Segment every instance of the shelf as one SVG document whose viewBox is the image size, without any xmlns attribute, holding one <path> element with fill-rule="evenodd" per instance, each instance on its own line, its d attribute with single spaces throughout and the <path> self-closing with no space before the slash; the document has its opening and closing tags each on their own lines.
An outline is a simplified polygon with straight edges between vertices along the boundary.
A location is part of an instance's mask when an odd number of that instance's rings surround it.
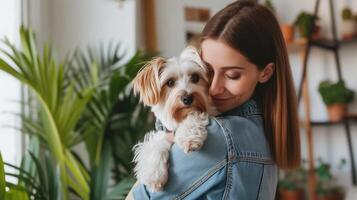
<svg viewBox="0 0 357 200">
<path fill-rule="evenodd" d="M 343 45 L 357 43 L 357 38 L 352 38 L 354 39 L 345 39 L 337 40 L 336 42 L 331 39 L 325 39 L 311 40 L 310 43 L 311 45 L 325 49 L 330 50 L 335 50 L 338 46 Z"/>
<path fill-rule="evenodd" d="M 335 122 L 329 121 L 312 121 L 310 122 L 311 126 L 328 126 L 339 125 L 343 125 L 344 121 L 342 120 L 340 121 Z M 355 113 L 351 114 L 349 114 L 345 117 L 350 121 L 357 122 L 357 114 L 353 114 Z"/>
<path fill-rule="evenodd" d="M 342 39 L 325 39 L 321 38 L 313 40 L 310 36 L 307 42 L 304 46 L 306 51 L 303 51 L 303 72 L 301 76 L 301 80 L 299 85 L 298 96 L 298 101 L 299 103 L 302 95 L 306 97 L 305 105 L 308 120 L 311 120 L 308 115 L 311 113 L 308 92 L 308 89 L 304 90 L 307 92 L 302 93 L 304 85 L 308 88 L 307 78 L 306 78 L 308 62 L 311 47 L 318 47 L 327 50 L 331 51 L 336 55 L 334 56 L 339 80 L 343 80 L 339 55 L 339 48 L 348 44 L 357 43 L 357 35 L 356 37 L 348 40 Z M 355 187 L 357 184 L 357 173 L 355 165 L 354 156 L 354 152 L 351 134 L 350 124 L 353 118 L 355 123 L 357 120 L 357 114 L 349 114 L 343 117 L 345 118 L 339 122 L 321 121 L 307 121 L 307 120 L 300 122 L 306 129 L 307 136 L 308 158 L 310 162 L 310 169 L 313 173 L 314 168 L 313 164 L 314 158 L 314 154 L 312 130 L 312 126 L 330 126 L 335 125 L 342 124 L 345 130 L 346 135 L 348 152 L 349 152 L 351 170 L 352 182 Z M 334 10 L 333 0 L 328 1 L 330 11 L 332 34 L 337 32 L 336 28 Z M 316 188 L 316 181 L 312 180 L 311 182 L 309 179 L 308 188 L 308 195 L 309 199 L 317 199 L 314 195 Z M 320 0 L 316 0 L 313 16 L 318 16 L 318 12 L 320 4 Z"/>
<path fill-rule="evenodd" d="M 352 44 L 356 43 L 357 45 L 357 37 L 350 39 L 340 39 L 336 42 L 335 42 L 331 39 L 323 39 L 311 40 L 310 43 L 313 46 L 329 50 L 333 50 L 337 48 L 338 46 L 343 45 Z M 292 52 L 301 50 L 307 43 L 307 39 L 305 38 L 298 38 L 291 42 L 287 42 L 287 47 L 289 52 Z"/>
</svg>

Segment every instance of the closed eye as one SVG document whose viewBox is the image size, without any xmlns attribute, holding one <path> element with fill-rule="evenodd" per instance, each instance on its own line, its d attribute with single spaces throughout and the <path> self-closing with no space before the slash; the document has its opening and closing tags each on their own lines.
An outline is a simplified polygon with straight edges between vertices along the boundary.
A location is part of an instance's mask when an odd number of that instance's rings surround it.
<svg viewBox="0 0 357 200">
<path fill-rule="evenodd" d="M 225 76 L 229 79 L 234 80 L 238 80 L 241 76 L 241 74 L 239 73 L 231 73 L 233 74 L 226 73 Z"/>
</svg>

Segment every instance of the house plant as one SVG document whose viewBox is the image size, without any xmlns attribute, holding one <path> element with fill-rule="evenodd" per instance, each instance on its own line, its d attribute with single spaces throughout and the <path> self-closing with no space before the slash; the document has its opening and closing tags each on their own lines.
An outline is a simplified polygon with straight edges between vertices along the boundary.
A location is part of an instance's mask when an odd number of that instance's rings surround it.
<svg viewBox="0 0 357 200">
<path fill-rule="evenodd" d="M 318 20 L 318 17 L 317 17 L 312 14 L 302 11 L 296 18 L 294 22 L 294 25 L 297 26 L 298 29 L 301 37 L 308 37 L 309 34 L 312 34 L 312 39 L 318 39 L 320 36 L 320 27 L 316 24 L 316 20 Z"/>
<path fill-rule="evenodd" d="M 336 178 L 332 176 L 332 174 L 330 170 L 330 165 L 321 161 L 321 159 L 319 159 L 320 164 L 316 167 L 315 171 L 317 176 L 316 199 L 319 200 L 343 200 L 345 191 L 344 191 L 343 187 L 336 184 Z M 340 170 L 346 163 L 345 159 L 341 159 L 339 166 Z"/>
<path fill-rule="evenodd" d="M 354 37 L 356 30 L 355 21 L 353 16 L 352 11 L 349 7 L 345 7 L 342 11 L 341 16 L 342 14 L 342 38 L 345 39 L 351 39 Z"/>
<path fill-rule="evenodd" d="M 287 43 L 292 42 L 294 39 L 294 26 L 290 24 L 286 23 L 285 24 L 281 24 L 280 26 L 284 39 L 286 42 Z"/>
<path fill-rule="evenodd" d="M 3 199 L 5 190 L 7 199 L 27 199 L 52 200 L 81 199 L 85 200 L 108 199 L 123 199 L 133 184 L 132 157 L 131 148 L 147 130 L 153 128 L 153 120 L 150 116 L 150 111 L 138 103 L 138 98 L 132 95 L 129 83 L 146 60 L 150 60 L 150 55 L 146 55 L 139 51 L 126 62 L 122 61 L 124 55 L 120 53 L 120 46 L 110 43 L 107 49 L 102 46 L 98 51 L 78 52 L 62 63 L 56 61 L 50 47 L 46 44 L 41 55 L 38 51 L 34 33 L 29 29 L 21 27 L 20 32 L 21 48 L 16 47 L 5 39 L 4 43 L 7 48 L 1 48 L 0 69 L 23 83 L 28 89 L 31 99 L 23 99 L 23 105 L 28 112 L 16 114 L 21 118 L 21 127 L 14 127 L 29 137 L 29 144 L 20 166 L 16 166 L 0 162 L 0 199 Z M 83 162 L 83 158 L 77 154 L 74 147 L 79 144 L 84 144 L 87 148 L 83 151 L 89 158 L 89 163 Z M 2 165 L 12 168 L 16 173 L 4 171 Z M 15 178 L 15 183 L 9 182 L 7 178 Z"/>
<path fill-rule="evenodd" d="M 306 170 L 302 167 L 292 170 L 284 171 L 283 174 L 282 178 L 279 179 L 278 185 L 278 189 L 279 199 L 286 200 L 300 200 L 304 199 L 304 188 L 307 178 L 307 174 Z"/>
<path fill-rule="evenodd" d="M 328 110 L 329 120 L 334 122 L 339 121 L 345 116 L 346 112 L 347 104 L 353 101 L 354 97 L 354 92 L 346 87 L 344 81 L 339 81 L 335 83 L 332 82 L 328 80 L 327 80 L 320 82 L 318 89 L 323 101 L 327 106 Z"/>
</svg>

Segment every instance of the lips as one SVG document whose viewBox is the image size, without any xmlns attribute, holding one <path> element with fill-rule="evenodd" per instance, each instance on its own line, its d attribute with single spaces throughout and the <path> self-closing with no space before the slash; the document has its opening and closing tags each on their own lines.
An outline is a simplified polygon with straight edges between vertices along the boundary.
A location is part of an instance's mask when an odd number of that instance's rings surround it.
<svg viewBox="0 0 357 200">
<path fill-rule="evenodd" d="M 219 105 L 223 104 L 229 100 L 230 100 L 230 98 L 226 98 L 216 97 L 212 97 L 212 100 L 215 105 Z"/>
</svg>

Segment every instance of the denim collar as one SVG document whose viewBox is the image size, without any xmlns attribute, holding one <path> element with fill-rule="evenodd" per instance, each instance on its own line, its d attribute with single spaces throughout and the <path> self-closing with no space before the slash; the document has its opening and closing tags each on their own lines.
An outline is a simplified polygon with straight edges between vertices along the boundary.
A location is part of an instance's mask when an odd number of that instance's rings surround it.
<svg viewBox="0 0 357 200">
<path fill-rule="evenodd" d="M 241 105 L 237 107 L 223 113 L 219 116 L 238 116 L 247 117 L 253 115 L 260 115 L 262 114 L 258 105 L 255 100 L 251 99 Z"/>
</svg>

